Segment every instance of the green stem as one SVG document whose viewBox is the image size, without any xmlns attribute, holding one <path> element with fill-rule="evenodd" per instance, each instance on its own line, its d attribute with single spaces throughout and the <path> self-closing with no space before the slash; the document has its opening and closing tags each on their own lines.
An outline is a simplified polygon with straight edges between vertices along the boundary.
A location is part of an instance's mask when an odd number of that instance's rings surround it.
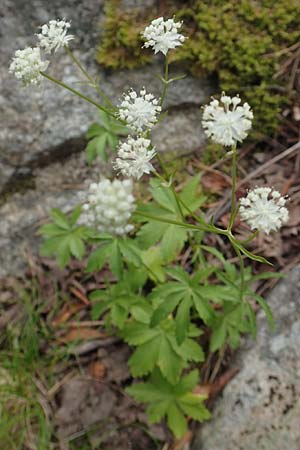
<svg viewBox="0 0 300 450">
<path fill-rule="evenodd" d="M 237 255 L 239 260 L 240 270 L 241 283 L 240 284 L 240 300 L 243 301 L 243 297 L 245 282 L 245 270 L 244 261 L 240 251 L 233 243 L 232 244 Z"/>
<path fill-rule="evenodd" d="M 114 117 L 114 114 L 109 110 L 88 97 L 59 80 L 41 71 L 40 74 L 52 82 L 62 87 L 71 92 L 79 97 L 95 106 L 99 109 Z"/>
<path fill-rule="evenodd" d="M 114 107 L 110 100 L 98 85 L 95 81 L 88 73 L 84 68 L 80 62 L 75 56 L 68 46 L 64 46 L 65 49 L 67 53 L 75 64 L 90 83 L 97 91 L 103 99 L 109 106 L 113 108 Z"/>
<path fill-rule="evenodd" d="M 234 223 L 235 217 L 237 212 L 236 207 L 235 197 L 236 193 L 236 188 L 237 168 L 237 158 L 236 145 L 233 145 L 232 150 L 232 179 L 231 200 L 231 211 L 229 223 L 228 228 L 229 232 L 231 230 Z"/>
<path fill-rule="evenodd" d="M 171 224 L 183 227 L 183 228 L 192 229 L 198 231 L 208 231 L 204 229 L 194 225 L 177 221 L 170 219 L 153 216 L 149 214 L 137 212 L 134 213 L 134 214 L 144 218 L 159 222 Z"/>
<path fill-rule="evenodd" d="M 248 238 L 242 241 L 239 241 L 240 244 L 244 245 L 250 242 L 256 237 L 258 236 L 259 232 L 257 229 L 255 232 L 251 234 Z"/>
<path fill-rule="evenodd" d="M 179 197 L 172 183 L 170 183 L 170 189 L 171 189 L 176 202 L 177 207 L 181 217 L 182 221 L 185 221 L 185 218 L 181 206 Z M 167 179 L 169 179 L 169 175 L 167 170 L 159 154 L 156 154 L 157 158 L 162 169 Z M 168 181 L 164 179 L 156 172 L 155 175 L 160 179 L 167 183 L 168 183 Z"/>
<path fill-rule="evenodd" d="M 169 66 L 168 55 L 166 55 L 165 60 L 165 72 L 164 77 L 162 94 L 160 102 L 160 106 L 162 107 L 166 96 L 168 84 L 169 76 Z"/>
</svg>

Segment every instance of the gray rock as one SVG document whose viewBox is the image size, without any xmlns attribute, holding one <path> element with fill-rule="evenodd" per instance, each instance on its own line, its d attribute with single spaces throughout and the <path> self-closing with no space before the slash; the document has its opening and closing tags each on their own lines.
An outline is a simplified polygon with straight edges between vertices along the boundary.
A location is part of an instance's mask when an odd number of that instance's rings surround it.
<svg viewBox="0 0 300 450">
<path fill-rule="evenodd" d="M 272 309 L 276 320 L 276 330 L 274 334 L 270 332 L 264 316 L 260 312 L 258 318 L 258 328 L 259 332 L 256 343 L 248 342 L 239 350 L 235 364 L 241 368 L 239 374 L 229 383 L 215 407 L 213 413 L 213 420 L 201 426 L 193 446 L 193 450 L 300 450 L 300 429 L 299 425 L 300 409 L 300 281 L 300 267 L 296 267 L 289 274 L 287 278 L 279 283 L 268 297 L 268 302 Z"/>
<path fill-rule="evenodd" d="M 52 18 L 65 17 L 72 21 L 72 33 L 76 36 L 76 40 L 72 41 L 72 48 L 89 73 L 98 77 L 102 88 L 114 102 L 118 102 L 123 92 L 131 87 L 139 89 L 144 86 L 158 96 L 161 90 L 160 82 L 154 75 L 162 71 L 162 59 L 158 57 L 151 66 L 133 71 L 124 70 L 113 73 L 104 70 L 95 63 L 95 49 L 99 41 L 100 34 L 100 25 L 103 21 L 104 15 L 103 8 L 104 2 L 100 0 L 67 0 L 63 2 L 59 0 L 31 0 L 24 3 L 23 0 L 2 0 L 0 19 L 1 41 L 0 64 L 0 192 L 7 183 L 12 184 L 15 177 L 24 171 L 30 173 L 33 167 L 40 165 L 45 159 L 46 154 L 53 161 L 60 159 L 56 148 L 66 143 L 65 153 L 72 153 L 75 149 L 67 146 L 68 141 L 83 136 L 91 122 L 97 119 L 97 109 L 77 97 L 45 80 L 41 88 L 22 88 L 19 82 L 7 71 L 11 59 L 16 49 L 37 45 L 34 35 L 38 30 L 38 26 Z M 160 127 L 156 134 L 161 130 L 163 141 L 169 127 L 175 141 L 187 131 L 191 133 L 191 142 L 199 144 L 199 125 L 194 129 L 194 124 L 198 115 L 197 109 L 207 98 L 211 91 L 211 85 L 205 80 L 196 80 L 190 76 L 170 86 L 166 105 L 177 109 L 184 105 L 194 106 L 187 117 L 182 118 L 184 124 L 172 121 L 173 115 Z M 51 62 L 48 72 L 87 95 L 97 99 L 94 91 L 85 85 L 75 84 L 83 78 L 64 51 L 60 51 L 51 57 Z M 123 6 L 128 9 L 137 6 L 138 2 L 128 0 L 123 2 Z M 171 76 L 179 74 L 178 70 L 171 68 Z M 193 150 L 192 145 L 186 140 L 185 144 L 189 150 Z M 150 1 L 146 4 L 151 6 L 154 2 Z"/>
</svg>

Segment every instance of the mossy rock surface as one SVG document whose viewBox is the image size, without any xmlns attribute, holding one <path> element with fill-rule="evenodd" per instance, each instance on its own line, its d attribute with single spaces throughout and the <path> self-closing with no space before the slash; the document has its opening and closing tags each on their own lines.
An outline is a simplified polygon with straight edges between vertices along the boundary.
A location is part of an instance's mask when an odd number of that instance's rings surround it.
<svg viewBox="0 0 300 450">
<path fill-rule="evenodd" d="M 300 42 L 300 29 L 299 25 L 300 9 L 300 0 L 227 0 L 212 0 L 160 1 L 157 8 L 147 9 L 139 8 L 124 12 L 121 8 L 119 0 L 107 0 L 106 5 L 106 19 L 100 44 L 97 51 L 97 60 L 100 64 L 112 69 L 123 68 L 132 68 L 149 63 L 152 58 L 151 52 L 142 48 L 143 43 L 140 33 L 151 20 L 160 15 L 176 18 L 183 21 L 183 33 L 189 37 L 182 47 L 170 53 L 172 62 L 188 63 L 189 70 L 196 76 L 204 77 L 217 76 L 220 89 L 232 94 L 239 92 L 242 98 L 250 103 L 255 113 L 254 129 L 263 134 L 274 134 L 280 121 L 280 113 L 292 98 L 293 92 L 288 96 L 283 82 L 275 77 L 286 54 L 285 49 Z"/>
</svg>

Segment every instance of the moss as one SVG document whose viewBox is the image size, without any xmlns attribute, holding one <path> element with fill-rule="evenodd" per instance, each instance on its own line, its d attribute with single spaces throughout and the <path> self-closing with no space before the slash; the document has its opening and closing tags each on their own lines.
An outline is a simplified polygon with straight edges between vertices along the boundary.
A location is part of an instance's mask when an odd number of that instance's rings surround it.
<svg viewBox="0 0 300 450">
<path fill-rule="evenodd" d="M 190 37 L 182 47 L 171 53 L 172 61 L 187 62 L 192 73 L 197 76 L 206 76 L 217 75 L 220 89 L 230 93 L 240 92 L 241 96 L 250 103 L 255 112 L 255 129 L 264 134 L 274 134 L 279 124 L 280 112 L 287 103 L 287 96 L 274 76 L 280 65 L 282 56 L 279 51 L 300 41 L 299 17 L 300 13 L 300 0 L 276 0 L 207 0 L 164 1 L 164 16 L 175 16 L 184 21 L 184 33 Z M 143 49 L 140 32 L 157 13 L 135 10 L 130 13 L 121 12 L 118 0 L 108 0 L 106 8 L 106 20 L 103 37 L 97 53 L 97 60 L 106 67 L 115 68 L 133 68 L 151 61 L 151 55 Z"/>
<path fill-rule="evenodd" d="M 140 52 L 143 44 L 140 32 L 144 29 L 148 22 L 148 17 L 137 12 L 129 14 L 122 12 L 119 7 L 119 1 L 116 0 L 106 1 L 105 12 L 106 16 L 103 35 L 96 54 L 96 61 L 101 64 L 110 69 L 125 68 L 133 69 L 151 61 L 152 57 L 151 53 L 147 51 Z"/>
</svg>

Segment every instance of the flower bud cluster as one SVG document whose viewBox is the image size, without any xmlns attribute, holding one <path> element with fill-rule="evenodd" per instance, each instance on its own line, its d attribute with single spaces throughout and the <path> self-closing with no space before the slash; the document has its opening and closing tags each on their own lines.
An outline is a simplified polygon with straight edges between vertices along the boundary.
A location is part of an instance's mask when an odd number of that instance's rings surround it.
<svg viewBox="0 0 300 450">
<path fill-rule="evenodd" d="M 150 161 L 154 157 L 156 153 L 154 148 L 151 149 L 151 143 L 150 139 L 146 139 L 141 137 L 137 138 L 133 138 L 129 136 L 127 141 L 120 144 L 118 151 L 118 156 L 114 163 L 114 168 L 120 172 L 123 175 L 127 177 L 132 177 L 137 179 L 141 178 L 144 173 L 148 174 L 154 169 Z"/>
<path fill-rule="evenodd" d="M 282 197 L 279 192 L 269 187 L 258 187 L 248 192 L 247 196 L 240 199 L 240 208 L 239 210 L 241 218 L 247 222 L 250 225 L 251 229 L 256 229 L 264 232 L 268 234 L 272 231 L 278 230 L 282 225 L 288 221 L 289 215 L 287 208 L 284 206 L 286 203 L 286 198 Z"/>
<path fill-rule="evenodd" d="M 45 24 L 41 26 L 41 33 L 37 34 L 39 41 L 39 46 L 44 49 L 45 53 L 51 53 L 52 50 L 57 51 L 60 47 L 67 46 L 70 40 L 74 39 L 74 35 L 69 35 L 67 34 L 69 27 L 70 29 L 71 23 L 64 20 L 50 20 L 49 23 Z"/>
<path fill-rule="evenodd" d="M 133 89 L 124 95 L 124 99 L 119 106 L 119 112 L 118 114 L 121 120 L 125 121 L 131 132 L 138 134 L 152 128 L 157 121 L 157 115 L 162 111 L 158 101 L 153 94 L 147 93 L 145 89 L 141 89 L 139 95 Z"/>
<path fill-rule="evenodd" d="M 97 183 L 93 183 L 89 186 L 87 200 L 83 207 L 85 222 L 99 231 L 109 233 L 115 235 L 124 235 L 133 229 L 133 225 L 127 223 L 131 215 L 135 208 L 135 200 L 132 194 L 132 181 L 127 179 L 122 181 L 116 179 L 112 181 L 105 179 Z"/>
<path fill-rule="evenodd" d="M 162 52 L 165 56 L 168 51 L 182 45 L 186 38 L 181 34 L 177 32 L 182 27 L 182 22 L 177 22 L 173 19 L 169 19 L 165 20 L 162 16 L 150 22 L 152 23 L 142 32 L 142 36 L 145 38 L 145 42 L 144 47 L 152 47 L 155 53 Z"/>
<path fill-rule="evenodd" d="M 46 70 L 50 61 L 43 61 L 41 58 L 40 48 L 37 47 L 35 48 L 28 47 L 23 50 L 17 50 L 9 68 L 9 72 L 14 74 L 17 79 L 21 80 L 24 86 L 31 84 L 38 85 L 43 77 L 39 72 Z"/>
<path fill-rule="evenodd" d="M 71 23 L 64 20 L 50 20 L 49 23 L 41 26 L 41 33 L 37 34 L 37 37 L 39 41 L 39 46 L 33 48 L 29 47 L 25 48 L 26 49 L 16 51 L 9 68 L 9 72 L 14 74 L 17 79 L 21 80 L 24 86 L 27 86 L 31 84 L 38 85 L 42 78 L 41 72 L 45 71 L 49 65 L 49 61 L 42 59 L 41 53 L 41 49 L 45 51 L 45 53 L 51 53 L 52 50 L 56 51 L 63 46 L 68 46 L 69 41 L 75 37 L 67 34 L 68 29 Z"/>
<path fill-rule="evenodd" d="M 237 142 L 241 142 L 245 139 L 252 124 L 253 114 L 248 103 L 245 103 L 240 107 L 241 100 L 238 95 L 232 98 L 223 93 L 220 100 L 213 99 L 209 104 L 204 107 L 202 123 L 206 135 L 215 142 L 227 146 L 231 146 L 236 145 Z"/>
</svg>

